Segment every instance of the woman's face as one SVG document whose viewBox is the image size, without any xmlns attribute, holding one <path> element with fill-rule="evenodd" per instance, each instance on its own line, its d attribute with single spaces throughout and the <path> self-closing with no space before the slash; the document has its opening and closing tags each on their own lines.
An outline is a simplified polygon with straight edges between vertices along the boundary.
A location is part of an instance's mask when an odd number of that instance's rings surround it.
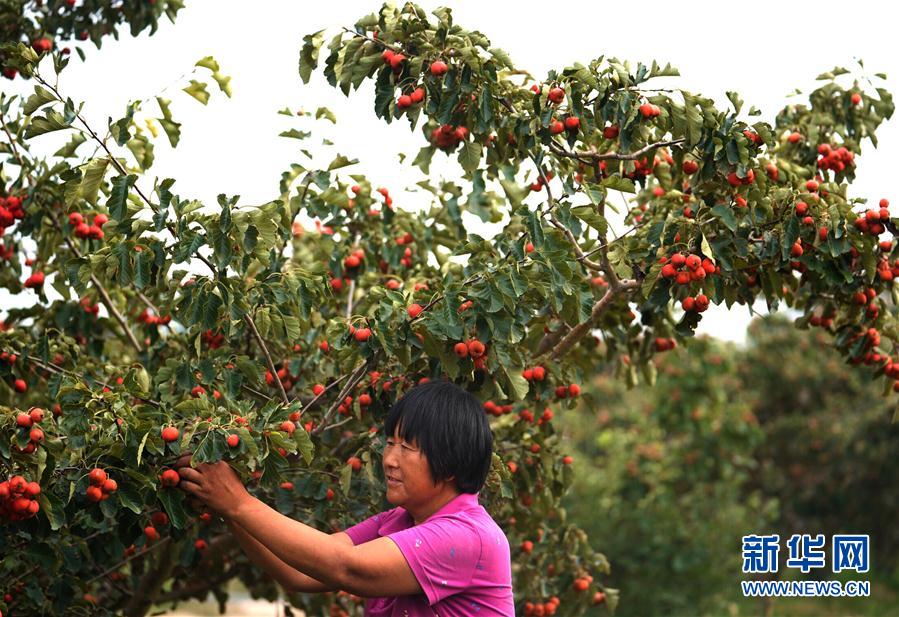
<svg viewBox="0 0 899 617">
<path fill-rule="evenodd" d="M 387 487 L 387 501 L 395 506 L 402 506 L 408 510 L 416 510 L 418 506 L 424 505 L 440 494 L 444 481 L 436 485 L 432 479 L 427 458 L 415 442 L 407 442 L 400 438 L 397 429 L 392 437 L 386 439 L 383 454 L 383 465 Z"/>
</svg>

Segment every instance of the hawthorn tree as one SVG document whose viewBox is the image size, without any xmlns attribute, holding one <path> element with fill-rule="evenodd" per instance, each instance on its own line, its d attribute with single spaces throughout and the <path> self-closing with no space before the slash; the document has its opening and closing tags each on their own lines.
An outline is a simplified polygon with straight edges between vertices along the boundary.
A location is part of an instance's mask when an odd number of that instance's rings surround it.
<svg viewBox="0 0 899 617">
<path fill-rule="evenodd" d="M 109 0 L 0 0 L 0 42 L 5 43 L 25 42 L 41 54 L 57 48 L 60 42 L 81 41 L 91 41 L 100 49 L 104 37 L 110 35 L 117 39 L 119 34 L 117 27 L 121 24 L 127 24 L 131 35 L 136 36 L 149 27 L 151 35 L 156 32 L 160 16 L 165 15 L 172 23 L 183 6 L 182 0 L 141 0 L 134 2 L 114 2 Z M 0 51 L 0 74 L 7 79 L 15 79 L 18 70 L 5 61 L 6 54 Z M 71 52 L 71 47 L 65 46 L 58 49 L 64 56 Z M 83 60 L 86 54 L 77 42 L 76 51 Z"/>
<path fill-rule="evenodd" d="M 257 494 L 282 512 L 321 529 L 340 530 L 384 508 L 378 429 L 395 398 L 420 381 L 447 376 L 479 396 L 491 418 L 497 451 L 483 501 L 511 539 L 517 612 L 525 615 L 580 614 L 595 604 L 614 609 L 617 593 L 601 584 L 609 564 L 558 505 L 573 472 L 553 422 L 554 409 L 579 405 L 580 383 L 608 362 L 631 384 L 654 381 L 654 356 L 689 338 L 709 304 L 751 304 L 757 296 L 806 311 L 802 320 L 826 328 L 843 354 L 883 374 L 888 388 L 899 373 L 890 360 L 896 328 L 890 311 L 893 243 L 879 238 L 896 229 L 885 202 L 861 215 L 847 192 L 862 143 L 894 110 L 885 89 L 840 86 L 841 68 L 825 75 L 806 105 L 789 106 L 773 124 L 746 121 L 736 92 L 727 111 L 686 90 L 655 90 L 647 82 L 677 71 L 601 58 L 532 80 L 481 34 L 455 25 L 447 8 L 426 14 L 411 4 L 384 7 L 331 37 L 323 61 L 325 77 L 348 96 L 371 78 L 376 117 L 407 121 L 427 142 L 413 162 L 426 174 L 437 150 L 461 163 L 458 181 L 432 177 L 418 184 L 433 195 L 432 208 L 415 214 L 396 208 L 387 186 L 349 169 L 357 161 L 343 154 L 326 163 L 307 157 L 283 173 L 276 200 L 244 205 L 236 194 L 207 205 L 176 192 L 175 179 L 152 176 L 153 144 L 160 127 L 174 147 L 181 132 L 166 98 L 134 102 L 108 127 L 89 126 L 59 83 L 67 58 L 19 43 L 4 45 L 5 64 L 36 83 L 30 98 L 0 98 L 4 134 L 2 286 L 11 294 L 33 294 L 33 306 L 8 311 L 0 340 L 2 487 L 4 611 L 143 615 L 154 605 L 214 594 L 224 611 L 226 582 L 238 576 L 255 594 L 274 599 L 278 590 L 243 558 L 218 521 L 189 509 L 168 466 L 185 449 L 198 461 L 229 460 Z M 361 613 L 360 599 L 342 593 L 289 598 L 312 615 Z M 204 58 L 184 91 L 205 105 L 210 97 L 203 71 L 228 95 L 228 81 L 213 58 Z M 298 68 L 304 82 L 318 69 L 325 32 L 305 36 Z M 71 133 L 70 142 L 51 156 L 38 155 L 31 141 L 50 131 Z M 614 194 L 625 195 L 627 231 L 613 236 L 606 218 Z M 490 240 L 465 230 L 463 212 L 506 226 Z M 317 220 L 315 233 L 296 224 L 300 214 Z M 307 131 L 292 129 L 284 136 L 307 139 Z"/>
</svg>

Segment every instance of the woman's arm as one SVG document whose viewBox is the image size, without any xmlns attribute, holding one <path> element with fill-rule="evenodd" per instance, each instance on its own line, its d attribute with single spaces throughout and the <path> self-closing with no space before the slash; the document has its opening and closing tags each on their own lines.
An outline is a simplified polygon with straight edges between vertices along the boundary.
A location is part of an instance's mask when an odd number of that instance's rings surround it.
<svg viewBox="0 0 899 617">
<path fill-rule="evenodd" d="M 227 520 L 227 524 L 245 552 L 251 561 L 270 575 L 289 592 L 318 593 L 337 590 L 328 587 L 319 581 L 296 570 L 280 559 L 239 525 L 231 520 Z M 347 534 L 340 532 L 334 536 L 339 537 L 349 545 L 354 544 Z"/>
</svg>

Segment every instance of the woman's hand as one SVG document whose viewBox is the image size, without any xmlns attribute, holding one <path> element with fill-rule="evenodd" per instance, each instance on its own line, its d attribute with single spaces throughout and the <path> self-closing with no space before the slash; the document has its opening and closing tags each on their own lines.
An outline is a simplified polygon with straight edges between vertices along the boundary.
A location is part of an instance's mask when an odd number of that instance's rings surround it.
<svg viewBox="0 0 899 617">
<path fill-rule="evenodd" d="M 244 503 L 252 498 L 246 489 L 235 470 L 224 460 L 213 464 L 207 463 L 201 463 L 195 469 L 190 466 L 191 453 L 184 453 L 174 465 L 179 474 L 181 479 L 178 486 L 195 500 L 202 502 L 207 507 L 223 517 L 228 518 Z"/>
</svg>

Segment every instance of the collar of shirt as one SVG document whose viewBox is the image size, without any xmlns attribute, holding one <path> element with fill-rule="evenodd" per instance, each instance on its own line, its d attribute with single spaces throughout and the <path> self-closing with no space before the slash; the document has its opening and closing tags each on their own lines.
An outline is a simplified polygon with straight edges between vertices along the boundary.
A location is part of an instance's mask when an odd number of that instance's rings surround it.
<svg viewBox="0 0 899 617">
<path fill-rule="evenodd" d="M 479 504 L 478 499 L 479 493 L 460 493 L 427 519 L 430 520 L 437 517 L 450 515 L 473 508 L 478 507 Z M 393 517 L 379 527 L 379 535 L 386 536 L 392 533 L 406 529 L 414 526 L 414 519 L 404 508 L 399 507 L 398 515 Z"/>
</svg>

